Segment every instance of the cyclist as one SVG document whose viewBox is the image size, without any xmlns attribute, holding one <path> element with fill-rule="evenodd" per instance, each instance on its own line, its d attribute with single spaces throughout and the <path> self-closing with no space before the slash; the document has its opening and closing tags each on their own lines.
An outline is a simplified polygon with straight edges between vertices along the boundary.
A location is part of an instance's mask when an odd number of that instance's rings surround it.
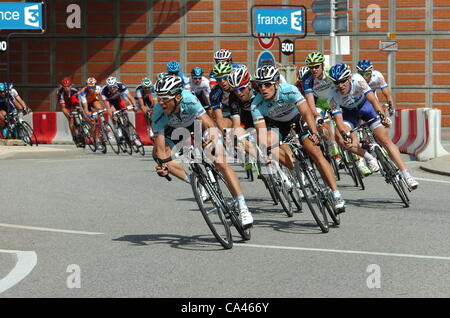
<svg viewBox="0 0 450 318">
<path fill-rule="evenodd" d="M 413 189 L 418 188 L 418 183 L 409 173 L 397 147 L 389 137 L 388 132 L 384 125 L 388 124 L 383 114 L 383 110 L 372 90 L 362 76 L 358 74 L 352 74 L 348 65 L 344 64 L 337 64 L 330 68 L 330 76 L 333 80 L 335 86 L 330 92 L 330 104 L 332 108 L 332 114 L 335 120 L 338 131 L 343 131 L 348 133 L 351 128 L 357 126 L 360 118 L 367 121 L 380 115 L 380 119 L 371 124 L 371 128 L 377 141 L 387 150 L 390 156 L 404 176 L 409 186 Z M 367 161 L 370 169 L 374 172 L 378 171 L 379 167 L 376 159 L 365 150 L 361 148 L 355 133 L 351 134 L 351 142 L 341 144 L 354 153 L 364 157 Z"/>
<path fill-rule="evenodd" d="M 208 79 L 203 76 L 203 70 L 199 67 L 194 67 L 191 72 L 190 85 L 191 89 L 194 94 L 199 100 L 202 105 L 205 109 L 210 117 L 212 118 L 212 113 L 211 104 L 210 100 L 209 95 L 211 91 Z"/>
<path fill-rule="evenodd" d="M 232 57 L 232 52 L 226 49 L 220 49 L 214 53 L 214 60 L 215 64 L 217 64 L 221 62 L 225 62 L 229 63 L 232 67 L 233 68 L 238 68 L 242 67 L 242 65 L 234 63 Z M 216 85 L 218 84 L 214 74 L 214 69 L 210 72 L 209 76 L 210 80 L 210 87 L 211 89 Z"/>
<path fill-rule="evenodd" d="M 229 99 L 231 91 L 231 88 L 228 82 L 228 77 L 231 72 L 233 68 L 231 64 L 227 62 L 219 62 L 214 66 L 213 71 L 215 77 L 218 83 L 211 91 L 210 96 L 210 100 L 215 120 L 218 127 L 221 132 L 223 132 L 225 128 L 229 128 L 233 127 L 233 118 L 231 118 L 231 113 L 229 107 Z"/>
<path fill-rule="evenodd" d="M 154 105 L 153 104 L 153 98 L 152 93 L 154 93 L 154 87 L 152 82 L 150 78 L 146 77 L 142 79 L 141 84 L 137 86 L 136 90 L 135 95 L 136 104 L 140 110 L 146 113 L 152 110 Z"/>
<path fill-rule="evenodd" d="M 105 108 L 102 102 L 101 90 L 101 86 L 97 85 L 97 80 L 93 77 L 89 77 L 86 81 L 86 86 L 80 90 L 78 94 L 84 109 L 85 113 L 88 114 L 94 111 L 95 112 Z"/>
<path fill-rule="evenodd" d="M 297 75 L 297 80 L 295 84 L 293 85 L 297 87 L 302 95 L 305 96 L 305 93 L 303 85 L 303 79 L 308 72 L 309 72 L 309 68 L 306 66 L 302 66 L 304 67 L 299 68 Z M 316 96 L 315 99 L 316 100 L 317 100 Z"/>
<path fill-rule="evenodd" d="M 305 92 L 305 97 L 316 119 L 317 120 L 326 116 L 326 114 L 330 109 L 328 98 L 329 92 L 333 86 L 333 82 L 329 75 L 330 66 L 324 64 L 325 58 L 321 52 L 312 52 L 306 58 L 305 62 L 310 71 L 302 80 Z M 342 165 L 339 150 L 335 141 L 336 139 L 330 122 L 325 122 L 322 126 L 325 139 L 328 144 L 331 153 L 330 154 L 339 166 L 342 167 Z M 365 165 L 364 160 L 359 159 L 356 164 L 361 173 L 366 176 L 371 174 L 373 172 Z M 316 110 L 319 108 L 320 113 Z"/>
<path fill-rule="evenodd" d="M 213 142 L 217 141 L 218 135 L 213 132 L 214 124 L 196 97 L 189 91 L 183 89 L 183 84 L 181 78 L 174 76 L 171 76 L 159 79 L 155 85 L 155 91 L 158 96 L 158 103 L 155 108 L 152 118 L 153 125 L 155 132 L 155 138 L 153 156 L 159 164 L 156 168 L 158 175 L 162 176 L 166 176 L 170 173 L 185 182 L 190 183 L 189 177 L 184 170 L 182 165 L 171 158 L 171 151 L 170 146 L 174 147 L 174 142 L 171 137 L 174 129 L 181 127 L 186 128 L 190 131 L 194 131 L 196 119 L 201 121 L 202 129 L 212 132 L 208 135 L 213 139 Z M 253 222 L 253 218 L 247 207 L 244 196 L 242 192 L 239 180 L 235 173 L 226 161 L 223 154 L 220 150 L 220 143 L 217 143 L 216 149 L 216 153 L 222 153 L 222 161 L 215 160 L 215 166 L 223 175 L 229 185 L 238 203 L 243 225 L 245 227 L 250 227 Z"/>
<path fill-rule="evenodd" d="M 259 92 L 252 102 L 252 115 L 255 127 L 258 133 L 258 141 L 263 147 L 269 140 L 269 145 L 277 144 L 270 141 L 275 140 L 284 140 L 289 133 L 292 124 L 303 125 L 302 122 L 306 122 L 310 131 L 302 137 L 302 142 L 303 146 L 317 166 L 323 178 L 331 189 L 334 197 L 336 213 L 341 213 L 345 211 L 345 202 L 337 186 L 331 166 L 325 158 L 318 146 L 319 140 L 317 129 L 312 113 L 305 99 L 294 85 L 279 82 L 279 70 L 273 66 L 265 65 L 256 70 L 254 77 Z M 279 158 L 280 162 L 292 171 L 294 168 L 293 155 L 288 145 L 282 145 L 279 149 Z M 278 128 L 281 136 L 274 136 L 274 133 L 270 131 L 271 128 Z M 270 129 L 267 131 L 268 140 L 264 140 L 261 134 L 266 131 L 266 128 Z"/>
<path fill-rule="evenodd" d="M 68 120 L 69 126 L 74 142 L 77 147 L 82 147 L 82 141 L 77 139 L 77 135 L 75 130 L 74 119 L 71 113 L 74 109 L 80 107 L 80 102 L 78 98 L 78 90 L 72 86 L 73 84 L 69 77 L 61 79 L 60 86 L 57 91 L 57 99 L 59 102 L 62 111 Z"/>
<path fill-rule="evenodd" d="M 390 107 L 393 113 L 393 100 L 391 92 L 389 87 L 385 80 L 383 75 L 378 71 L 374 70 L 372 62 L 369 60 L 360 60 L 357 65 L 356 68 L 359 74 L 365 79 L 369 86 L 375 93 L 377 89 L 380 89 Z M 378 96 L 375 94 L 376 98 Z"/>
<path fill-rule="evenodd" d="M 23 120 L 23 116 L 32 110 L 28 107 L 19 94 L 16 89 L 13 88 L 13 83 L 1 83 L 0 90 L 0 108 L 7 112 L 15 109 L 18 111 L 19 120 Z M 9 100 L 9 107 L 7 104 L 7 100 Z"/>
<path fill-rule="evenodd" d="M 185 89 L 190 89 L 189 82 L 189 80 L 183 72 L 181 72 L 181 66 L 179 62 L 175 61 L 171 61 L 167 64 L 166 69 L 167 67 L 167 74 L 172 75 L 178 76 L 182 79 L 184 86 Z"/>
</svg>

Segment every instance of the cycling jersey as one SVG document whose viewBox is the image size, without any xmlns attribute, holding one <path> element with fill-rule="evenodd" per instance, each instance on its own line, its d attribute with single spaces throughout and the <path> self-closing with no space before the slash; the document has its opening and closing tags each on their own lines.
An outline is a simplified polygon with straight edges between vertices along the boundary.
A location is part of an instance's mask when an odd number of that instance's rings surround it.
<svg viewBox="0 0 450 318">
<path fill-rule="evenodd" d="M 10 110 L 14 110 L 15 108 L 14 104 L 11 102 L 16 99 L 17 95 L 18 97 L 19 95 L 15 89 L 10 89 L 8 94 L 6 92 L 4 97 L 0 97 L 0 110 L 3 110 L 7 112 Z M 9 104 L 8 102 L 9 99 Z"/>
<path fill-rule="evenodd" d="M 96 84 L 95 89 L 92 93 L 88 88 L 89 87 L 85 87 L 79 92 L 79 96 L 82 103 L 86 103 L 89 105 L 90 105 L 96 101 L 100 101 L 102 100 L 101 93 L 102 88 L 98 85 L 97 86 Z"/>
<path fill-rule="evenodd" d="M 252 102 L 255 97 L 255 93 L 252 89 L 251 96 L 249 101 L 242 101 L 233 93 L 230 94 L 229 102 L 231 117 L 240 117 L 241 123 L 245 126 L 245 130 L 250 127 L 254 127 L 253 122 L 252 116 L 251 109 Z"/>
<path fill-rule="evenodd" d="M 126 98 L 128 93 L 128 89 L 127 86 L 120 82 L 118 82 L 117 84 L 118 88 L 117 89 L 113 94 L 110 90 L 108 86 L 104 86 L 101 91 L 101 95 L 104 101 L 110 101 L 108 102 L 117 101 L 121 98 L 119 97 Z"/>
<path fill-rule="evenodd" d="M 229 107 L 229 100 L 230 92 L 225 91 L 218 85 L 216 85 L 211 91 L 210 96 L 209 94 L 210 99 L 210 102 L 213 110 L 216 110 L 221 109 L 224 117 L 230 117 L 231 113 Z"/>
<path fill-rule="evenodd" d="M 388 85 L 385 80 L 384 77 L 379 71 L 373 70 L 372 73 L 369 83 L 368 83 L 371 89 L 375 91 L 378 89 L 383 89 L 388 87 Z"/>
<path fill-rule="evenodd" d="M 278 87 L 277 96 L 275 101 L 267 100 L 264 99 L 261 93 L 258 93 L 254 99 L 251 108 L 254 125 L 264 121 L 264 117 L 280 122 L 290 122 L 299 112 L 298 108 L 295 104 L 304 102 L 305 99 L 298 89 L 293 85 L 285 83 L 280 83 Z"/>
<path fill-rule="evenodd" d="M 302 81 L 303 86 L 306 97 L 307 94 L 313 94 L 315 98 L 317 98 L 316 102 L 316 106 L 324 110 L 329 109 L 329 101 L 328 103 L 329 92 L 332 87 L 334 87 L 333 81 L 329 75 L 330 66 L 324 66 L 323 74 L 322 75 L 322 79 L 315 78 L 311 72 L 306 73 Z"/>
<path fill-rule="evenodd" d="M 67 95 L 63 87 L 60 87 L 57 92 L 57 98 L 60 104 L 62 105 L 69 111 L 76 106 L 79 106 L 80 103 L 77 97 L 78 91 L 76 88 L 71 88 L 70 91 L 70 95 Z"/>
<path fill-rule="evenodd" d="M 208 95 L 209 95 L 211 91 L 209 83 L 209 81 L 206 77 L 202 76 L 202 78 L 200 84 L 197 85 L 191 77 L 190 80 L 190 87 L 191 89 L 194 93 L 195 94 L 202 92 Z"/>
<path fill-rule="evenodd" d="M 192 92 L 187 90 L 183 90 L 181 94 L 182 98 L 180 102 L 180 110 L 178 114 L 165 115 L 161 106 L 158 103 L 155 107 L 152 116 L 153 129 L 156 136 L 165 135 L 165 128 L 177 128 L 181 127 L 186 128 L 192 126 L 195 120 L 206 113 L 203 107 L 195 96 Z"/>
<path fill-rule="evenodd" d="M 149 89 L 145 89 L 142 85 L 138 85 L 136 89 L 135 98 L 136 99 L 142 98 L 145 104 L 150 107 L 153 105 L 153 98 L 152 94 L 154 91 L 154 89 L 148 90 Z"/>
<path fill-rule="evenodd" d="M 362 76 L 358 74 L 352 74 L 350 81 L 350 89 L 349 93 L 344 95 L 340 93 L 337 87 L 331 88 L 329 98 L 333 116 L 338 113 L 342 113 L 342 110 L 357 109 L 361 107 L 365 103 L 367 94 L 373 91 L 369 86 Z"/>
</svg>

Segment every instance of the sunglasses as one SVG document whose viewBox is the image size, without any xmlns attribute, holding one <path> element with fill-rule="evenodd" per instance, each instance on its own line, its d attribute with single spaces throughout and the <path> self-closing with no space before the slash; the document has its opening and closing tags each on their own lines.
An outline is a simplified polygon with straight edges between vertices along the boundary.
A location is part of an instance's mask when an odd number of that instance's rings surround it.
<svg viewBox="0 0 450 318">
<path fill-rule="evenodd" d="M 166 102 L 175 98 L 175 96 L 157 96 L 158 101 Z"/>
<path fill-rule="evenodd" d="M 310 66 L 309 65 L 309 69 L 312 70 L 312 69 L 316 69 L 320 68 L 321 64 L 316 65 Z"/>
<path fill-rule="evenodd" d="M 263 87 L 267 88 L 270 87 L 276 83 L 274 82 L 265 82 L 263 83 L 257 83 L 257 85 L 259 88 Z"/>
<path fill-rule="evenodd" d="M 228 75 L 224 75 L 226 76 L 216 77 L 217 82 L 218 81 L 224 81 L 228 79 Z"/>
<path fill-rule="evenodd" d="M 336 85 L 336 86 L 340 84 L 342 84 L 346 82 L 347 82 L 348 78 L 343 79 L 338 81 L 333 81 L 334 85 Z"/>
<path fill-rule="evenodd" d="M 192 77 L 192 79 L 196 80 L 200 80 L 203 78 L 201 77 Z"/>
<path fill-rule="evenodd" d="M 91 90 L 96 88 L 96 86 L 88 86 L 88 90 L 89 88 Z"/>
<path fill-rule="evenodd" d="M 368 72 L 359 72 L 360 75 L 365 76 L 369 76 L 373 73 L 370 71 Z"/>
<path fill-rule="evenodd" d="M 248 86 L 248 83 L 247 85 L 236 88 L 233 88 L 232 91 L 235 92 L 241 92 L 245 90 Z"/>
</svg>

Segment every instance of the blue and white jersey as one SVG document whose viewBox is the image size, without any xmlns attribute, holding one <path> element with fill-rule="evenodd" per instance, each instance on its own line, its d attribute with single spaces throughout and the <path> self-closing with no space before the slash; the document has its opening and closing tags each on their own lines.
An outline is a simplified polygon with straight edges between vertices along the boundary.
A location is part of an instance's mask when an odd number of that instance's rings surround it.
<svg viewBox="0 0 450 318">
<path fill-rule="evenodd" d="M 342 113 L 342 110 L 351 110 L 358 109 L 363 106 L 366 101 L 366 95 L 373 91 L 363 77 L 359 74 L 352 74 L 350 81 L 350 90 L 348 94 L 341 94 L 337 87 L 333 87 L 330 91 L 329 99 L 333 117 L 337 113 Z"/>
<path fill-rule="evenodd" d="M 295 104 L 304 102 L 305 100 L 304 96 L 299 91 L 297 87 L 293 85 L 285 83 L 280 83 L 275 101 L 267 100 L 264 99 L 261 93 L 258 93 L 254 99 L 251 106 L 251 110 L 254 123 L 257 124 L 263 122 L 265 116 L 276 121 L 287 122 L 293 119 L 299 112 L 298 108 Z"/>
<path fill-rule="evenodd" d="M 121 97 L 126 98 L 129 92 L 127 86 L 121 82 L 117 82 L 117 84 L 118 88 L 115 93 L 111 93 L 111 92 L 106 84 L 101 90 L 101 95 L 103 100 L 106 101 L 106 100 L 110 101 L 117 100 Z"/>
<path fill-rule="evenodd" d="M 388 87 L 388 85 L 385 80 L 384 77 L 379 71 L 373 70 L 372 73 L 369 83 L 368 83 L 371 89 L 375 91 L 378 89 L 383 89 Z"/>
<path fill-rule="evenodd" d="M 229 102 L 230 92 L 225 91 L 218 85 L 216 85 L 211 91 L 209 95 L 210 99 L 210 102 L 213 110 L 216 110 L 221 109 L 223 114 L 223 116 L 228 117 L 231 113 L 229 107 Z"/>
<path fill-rule="evenodd" d="M 169 126 L 173 128 L 178 128 L 182 127 L 185 128 L 191 126 L 197 118 L 205 114 L 206 112 L 196 96 L 192 92 L 187 90 L 183 90 L 181 94 L 182 98 L 180 104 L 180 112 L 177 114 L 165 115 L 162 108 L 159 103 L 156 105 L 153 112 L 152 117 L 153 128 L 156 136 L 164 135 L 165 126 Z"/>
</svg>

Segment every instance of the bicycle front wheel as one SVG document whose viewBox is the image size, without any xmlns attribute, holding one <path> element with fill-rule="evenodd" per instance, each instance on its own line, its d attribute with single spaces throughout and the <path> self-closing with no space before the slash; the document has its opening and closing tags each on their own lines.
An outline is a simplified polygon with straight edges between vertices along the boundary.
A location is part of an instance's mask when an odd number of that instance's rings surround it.
<svg viewBox="0 0 450 318">
<path fill-rule="evenodd" d="M 200 176 L 196 173 L 192 173 L 190 179 L 192 188 L 195 198 L 203 217 L 214 236 L 225 249 L 232 249 L 233 243 L 230 226 L 225 216 L 225 206 L 218 199 L 214 189 L 212 189 L 211 185 L 204 180 L 202 176 Z"/>
<path fill-rule="evenodd" d="M 35 145 L 37 146 L 38 144 L 37 139 L 35 135 L 34 131 L 28 122 L 23 121 L 21 124 L 23 128 L 24 131 L 26 131 L 26 135 L 29 136 L 29 143 L 28 143 L 30 146 Z"/>
<path fill-rule="evenodd" d="M 288 217 L 292 217 L 293 215 L 293 211 L 292 202 L 290 201 L 290 197 L 289 190 L 282 177 L 279 171 L 272 171 L 268 176 L 269 181 L 273 186 L 279 202 L 280 202 L 283 209 L 288 216 Z"/>
<path fill-rule="evenodd" d="M 102 130 L 102 139 L 107 141 L 107 142 L 113 151 L 114 153 L 119 154 L 120 152 L 120 145 L 116 134 L 114 130 L 110 125 L 110 124 L 105 122 L 103 125 Z"/>
<path fill-rule="evenodd" d="M 130 138 L 133 149 L 134 152 L 139 153 L 143 156 L 145 155 L 145 150 L 139 135 L 137 132 L 137 131 L 134 126 L 130 123 L 129 122 L 129 126 Z"/>
</svg>

